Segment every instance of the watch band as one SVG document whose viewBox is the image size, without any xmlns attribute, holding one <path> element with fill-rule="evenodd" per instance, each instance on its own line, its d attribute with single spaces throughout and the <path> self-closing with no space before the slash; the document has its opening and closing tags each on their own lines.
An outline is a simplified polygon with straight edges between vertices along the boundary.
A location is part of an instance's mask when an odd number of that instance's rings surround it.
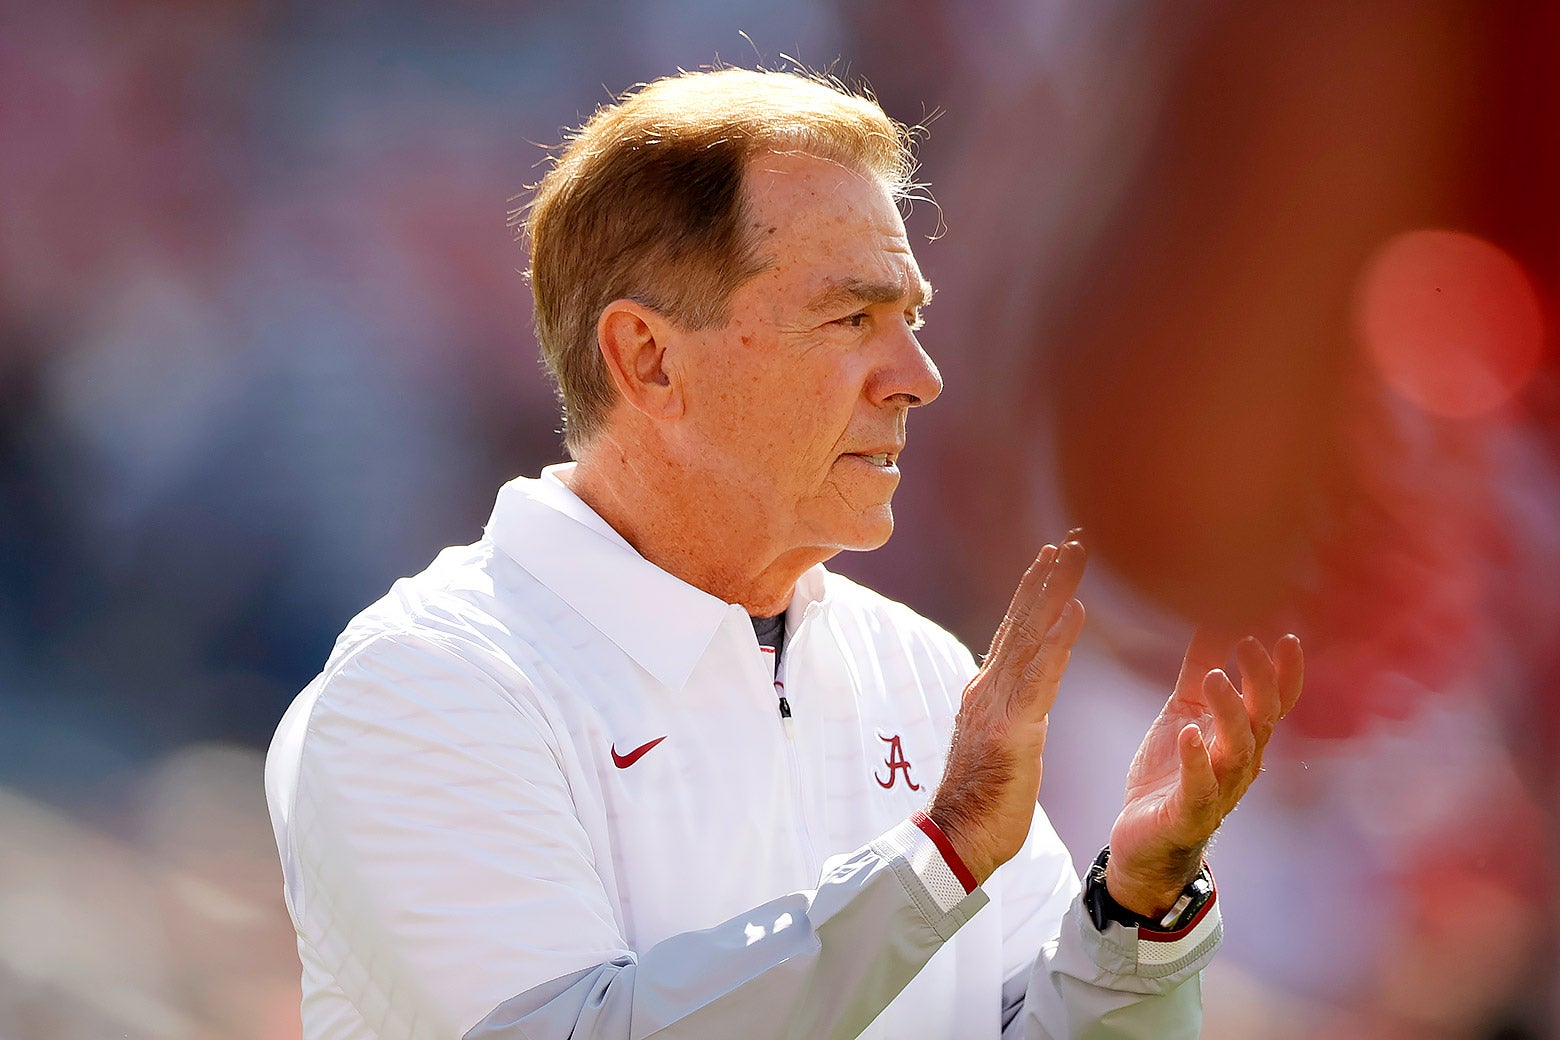
<svg viewBox="0 0 1560 1040">
<path fill-rule="evenodd" d="M 1096 929 L 1102 932 L 1110 922 L 1156 932 L 1177 932 L 1195 919 L 1215 894 L 1213 878 L 1205 862 L 1198 875 L 1185 888 L 1167 913 L 1158 919 L 1146 917 L 1121 906 L 1110 894 L 1105 880 L 1110 848 L 1108 843 L 1101 851 L 1087 873 L 1083 902 Z"/>
</svg>

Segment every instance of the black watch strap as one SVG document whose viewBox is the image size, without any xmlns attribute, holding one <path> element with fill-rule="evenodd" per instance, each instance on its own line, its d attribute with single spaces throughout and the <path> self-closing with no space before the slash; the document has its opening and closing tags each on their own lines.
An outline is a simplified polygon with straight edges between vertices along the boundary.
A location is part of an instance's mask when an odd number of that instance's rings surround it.
<svg viewBox="0 0 1560 1040">
<path fill-rule="evenodd" d="M 1108 922 L 1159 932 L 1176 932 L 1194 920 L 1214 895 L 1215 889 L 1212 876 L 1205 863 L 1196 878 L 1187 885 L 1169 912 L 1159 919 L 1152 919 L 1136 913 L 1122 906 L 1110 895 L 1105 880 L 1110 849 L 1108 843 L 1097 857 L 1087 874 L 1083 896 L 1084 905 L 1096 929 L 1103 932 Z"/>
</svg>

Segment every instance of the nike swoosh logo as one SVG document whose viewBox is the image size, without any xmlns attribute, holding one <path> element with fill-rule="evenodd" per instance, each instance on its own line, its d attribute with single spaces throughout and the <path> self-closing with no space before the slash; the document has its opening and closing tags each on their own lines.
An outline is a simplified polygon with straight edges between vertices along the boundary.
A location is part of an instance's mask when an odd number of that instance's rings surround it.
<svg viewBox="0 0 1560 1040">
<path fill-rule="evenodd" d="M 663 736 L 654 739 L 632 750 L 627 755 L 622 755 L 617 752 L 614 744 L 611 751 L 613 762 L 618 769 L 626 769 L 633 765 L 648 752 L 667 738 Z"/>
</svg>

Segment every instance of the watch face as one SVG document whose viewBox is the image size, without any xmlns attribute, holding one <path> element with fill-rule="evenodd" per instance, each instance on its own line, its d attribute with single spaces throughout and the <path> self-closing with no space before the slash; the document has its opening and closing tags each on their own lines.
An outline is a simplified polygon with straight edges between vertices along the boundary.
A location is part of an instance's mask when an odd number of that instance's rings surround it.
<svg viewBox="0 0 1560 1040">
<path fill-rule="evenodd" d="M 1204 867 L 1203 872 L 1188 885 L 1172 909 L 1157 925 L 1159 930 L 1170 931 L 1178 930 L 1194 919 L 1211 898 L 1214 890 L 1211 878 Z"/>
</svg>

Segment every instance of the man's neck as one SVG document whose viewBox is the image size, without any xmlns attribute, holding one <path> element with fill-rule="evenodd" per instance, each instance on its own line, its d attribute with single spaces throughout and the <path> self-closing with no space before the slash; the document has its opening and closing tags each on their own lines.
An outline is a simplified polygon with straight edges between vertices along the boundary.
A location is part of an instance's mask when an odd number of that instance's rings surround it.
<svg viewBox="0 0 1560 1040">
<path fill-rule="evenodd" d="M 573 466 L 558 474 L 566 485 L 649 562 L 721 600 L 742 606 L 752 617 L 769 617 L 785 611 L 801 574 L 834 554 L 816 547 L 788 548 L 767 543 L 763 518 L 738 518 L 721 509 L 721 495 L 693 493 L 682 475 L 660 458 L 629 454 L 611 443 L 595 445 Z"/>
</svg>

